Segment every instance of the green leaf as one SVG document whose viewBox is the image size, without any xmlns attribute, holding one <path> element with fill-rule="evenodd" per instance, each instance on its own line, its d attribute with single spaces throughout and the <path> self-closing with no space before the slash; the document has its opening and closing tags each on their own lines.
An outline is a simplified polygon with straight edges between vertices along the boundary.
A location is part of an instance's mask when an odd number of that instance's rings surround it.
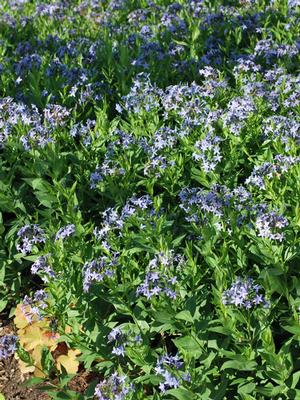
<svg viewBox="0 0 300 400">
<path fill-rule="evenodd" d="M 175 247 L 179 245 L 185 237 L 187 235 L 185 234 L 183 235 L 177 237 L 177 238 L 172 241 L 172 245 Z"/>
<path fill-rule="evenodd" d="M 221 370 L 230 369 L 232 369 L 244 371 L 250 371 L 255 370 L 256 366 L 257 368 L 257 363 L 254 361 L 250 361 L 244 360 L 246 361 L 240 360 L 230 360 L 225 362 L 224 362 L 221 368 Z"/>
<path fill-rule="evenodd" d="M 271 386 L 260 387 L 256 388 L 256 392 L 257 392 L 264 395 L 268 397 L 272 397 L 274 396 L 281 395 L 285 392 L 286 388 L 287 387 L 282 385 L 273 387 L 275 386 L 269 385 Z"/>
<path fill-rule="evenodd" d="M 129 358 L 137 365 L 143 367 L 147 362 L 143 356 L 142 352 L 137 349 L 132 348 L 128 348 L 127 350 L 126 348 L 126 352 Z"/>
<path fill-rule="evenodd" d="M 186 310 L 182 311 L 175 315 L 175 319 L 183 320 L 185 321 L 192 322 L 193 324 L 194 320 L 190 312 L 190 311 L 189 311 Z"/>
<path fill-rule="evenodd" d="M 91 396 L 92 397 L 94 395 L 95 389 L 98 383 L 98 379 L 96 379 L 92 381 L 89 385 L 85 392 L 86 397 L 87 396 Z"/>
<path fill-rule="evenodd" d="M 194 167 L 192 167 L 191 171 L 191 175 L 192 179 L 196 180 L 198 182 L 204 186 L 208 188 L 210 188 L 210 184 L 207 179 L 207 175 L 205 172 Z"/>
<path fill-rule="evenodd" d="M 52 357 L 51 353 L 47 347 L 43 347 L 41 355 L 41 363 L 43 370 L 44 371 L 45 371 L 49 374 L 52 367 L 53 367 L 54 363 L 53 357 Z"/>
<path fill-rule="evenodd" d="M 0 400 L 5 400 L 5 399 L 4 395 L 0 393 Z"/>
<path fill-rule="evenodd" d="M 174 396 L 176 399 L 181 400 L 191 400 L 194 398 L 194 394 L 190 391 L 184 388 L 176 388 L 178 389 L 173 389 L 166 391 L 166 394 Z"/>
<path fill-rule="evenodd" d="M 298 384 L 300 377 L 300 371 L 295 372 L 292 376 L 292 381 L 291 388 L 294 389 L 295 389 L 297 384 Z"/>
<path fill-rule="evenodd" d="M 57 202 L 57 198 L 49 193 L 43 192 L 37 191 L 39 192 L 35 192 L 35 194 L 40 203 L 41 204 L 43 205 L 47 208 L 51 208 L 53 207 L 53 203 Z"/>
<path fill-rule="evenodd" d="M 4 283 L 5 273 L 5 263 L 3 262 L 1 262 L 0 267 L 0 284 Z"/>
<path fill-rule="evenodd" d="M 186 336 L 178 339 L 173 339 L 173 341 L 177 348 L 178 348 L 187 352 L 192 356 L 195 357 L 200 356 L 198 355 L 202 353 L 202 349 L 200 345 L 197 340 L 190 336 Z"/>
<path fill-rule="evenodd" d="M 6 299 L 1 299 L 0 302 L 0 312 L 2 312 L 5 308 L 8 302 L 8 300 Z"/>
<path fill-rule="evenodd" d="M 20 346 L 17 351 L 17 353 L 20 359 L 24 362 L 29 365 L 34 365 L 34 363 L 31 356 L 25 349 Z"/>
<path fill-rule="evenodd" d="M 143 375 L 139 377 L 134 380 L 135 383 L 142 383 L 140 382 L 146 383 L 150 383 L 154 385 L 159 385 L 161 382 L 161 378 L 159 376 L 152 374 L 146 374 L 148 375 Z"/>
<path fill-rule="evenodd" d="M 288 332 L 289 332 L 297 336 L 299 336 L 300 334 L 300 326 L 298 325 L 295 325 L 291 326 L 282 326 L 282 328 Z"/>
<path fill-rule="evenodd" d="M 27 379 L 24 383 L 25 386 L 30 387 L 38 385 L 44 382 L 44 378 L 34 377 Z"/>
<path fill-rule="evenodd" d="M 255 390 L 256 384 L 252 382 L 251 382 L 249 383 L 248 383 L 239 387 L 238 389 L 238 393 L 241 394 L 249 394 L 253 392 Z"/>
<path fill-rule="evenodd" d="M 165 311 L 159 311 L 154 314 L 154 316 L 155 320 L 162 323 L 171 323 L 173 322 L 173 318 L 172 318 L 171 314 Z"/>
</svg>

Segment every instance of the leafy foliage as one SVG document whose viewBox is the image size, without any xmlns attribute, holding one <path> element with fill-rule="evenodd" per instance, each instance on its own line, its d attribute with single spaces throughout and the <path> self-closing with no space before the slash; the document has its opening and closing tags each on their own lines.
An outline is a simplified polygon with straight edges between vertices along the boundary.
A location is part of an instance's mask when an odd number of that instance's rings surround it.
<svg viewBox="0 0 300 400">
<path fill-rule="evenodd" d="M 300 139 L 299 101 L 299 0 L 246 1 L 166 0 L 41 1 L 10 0 L 0 2 L 0 310 L 14 316 L 19 340 L 17 356 L 23 369 L 43 379 L 47 393 L 54 399 L 179 399 L 243 399 L 297 399 L 300 395 L 299 337 L 300 281 L 299 273 L 300 223 L 299 149 Z M 83 394 L 73 392 L 68 385 L 72 375 L 84 369 L 98 375 Z M 11 340 L 2 340 L 0 354 L 11 355 Z M 50 381 L 57 376 L 58 385 Z"/>
</svg>

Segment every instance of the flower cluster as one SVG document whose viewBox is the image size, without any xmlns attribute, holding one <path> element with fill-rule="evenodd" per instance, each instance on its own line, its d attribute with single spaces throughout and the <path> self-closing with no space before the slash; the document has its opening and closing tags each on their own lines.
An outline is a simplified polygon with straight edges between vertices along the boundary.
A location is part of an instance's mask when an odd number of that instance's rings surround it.
<svg viewBox="0 0 300 400">
<path fill-rule="evenodd" d="M 125 375 L 121 375 L 116 372 L 114 372 L 109 378 L 105 379 L 98 384 L 95 389 L 94 396 L 99 400 L 126 400 L 129 394 L 133 392 L 133 385 L 130 383 L 128 383 L 128 379 Z"/>
<path fill-rule="evenodd" d="M 40 275 L 43 280 L 46 284 L 50 279 L 55 278 L 56 275 L 52 268 L 48 263 L 48 257 L 46 254 L 45 256 L 41 256 L 32 264 L 31 269 L 31 273 L 34 274 Z"/>
<path fill-rule="evenodd" d="M 254 308 L 259 305 L 263 305 L 264 307 L 268 307 L 269 303 L 261 293 L 260 295 L 261 286 L 255 283 L 253 279 L 251 278 L 244 279 L 238 278 L 232 285 L 229 289 L 223 292 L 222 299 L 224 305 L 233 305 L 237 307 L 248 309 Z"/>
<path fill-rule="evenodd" d="M 133 196 L 127 200 L 125 204 L 120 213 L 116 209 L 110 208 L 107 209 L 102 213 L 103 217 L 103 222 L 101 228 L 96 227 L 94 230 L 94 235 L 97 240 L 102 240 L 102 244 L 105 248 L 109 248 L 106 239 L 108 238 L 109 232 L 116 231 L 120 231 L 123 227 L 126 221 L 132 216 L 137 214 L 139 210 L 143 211 L 147 209 L 149 213 L 153 213 L 153 209 L 149 208 L 154 204 L 149 195 L 145 195 L 140 197 Z"/>
<path fill-rule="evenodd" d="M 16 247 L 17 247 L 17 250 L 21 252 L 25 255 L 26 255 L 32 252 L 33 246 L 39 243 L 45 243 L 46 240 L 44 230 L 40 228 L 37 224 L 33 224 L 31 225 L 26 225 L 21 228 L 17 233 L 18 239 L 19 237 L 19 242 Z"/>
<path fill-rule="evenodd" d="M 75 233 L 75 225 L 73 224 L 69 224 L 59 229 L 56 234 L 55 239 L 56 241 L 61 239 L 62 240 L 63 240 L 68 237 L 69 237 Z"/>
<path fill-rule="evenodd" d="M 213 136 L 210 132 L 204 139 L 195 143 L 196 152 L 193 153 L 193 157 L 195 161 L 200 161 L 202 165 L 203 170 L 207 173 L 211 171 L 214 171 L 218 163 L 221 161 L 222 157 L 220 150 L 220 146 L 219 144 L 222 139 L 218 136 Z"/>
<path fill-rule="evenodd" d="M 126 110 L 135 113 L 139 113 L 142 109 L 146 112 L 150 112 L 152 110 L 157 110 L 160 106 L 160 100 L 161 90 L 154 85 L 151 84 L 149 74 L 141 73 L 136 76 L 130 91 L 129 94 L 123 97 L 124 107 Z M 119 105 L 117 105 L 117 111 L 121 112 L 123 108 Z"/>
<path fill-rule="evenodd" d="M 142 344 L 142 339 L 140 334 L 132 336 L 133 332 L 129 331 L 125 333 L 118 327 L 116 327 L 112 329 L 108 335 L 108 343 L 114 343 L 114 346 L 112 350 L 112 354 L 124 357 L 125 355 L 125 346 L 132 345 L 136 346 L 138 344 Z"/>
<path fill-rule="evenodd" d="M 41 289 L 35 292 L 33 297 L 25 296 L 21 305 L 21 309 L 28 322 L 31 323 L 37 321 L 43 320 L 43 311 L 47 306 L 46 299 L 47 301 L 48 295 L 43 289 Z"/>
<path fill-rule="evenodd" d="M 175 288 L 176 288 L 177 278 L 174 274 L 174 271 L 179 270 L 184 261 L 182 257 L 171 254 L 160 253 L 151 260 L 148 265 L 148 271 L 146 275 L 142 284 L 138 286 L 136 292 L 137 296 L 145 296 L 148 300 L 155 296 L 159 296 L 164 295 L 171 299 L 176 299 L 177 296 Z"/>
<path fill-rule="evenodd" d="M 274 176 L 279 177 L 286 172 L 293 166 L 299 163 L 300 159 L 299 157 L 287 156 L 281 155 L 277 155 L 274 159 L 274 163 L 266 162 L 259 166 L 255 166 L 250 176 L 246 179 L 245 184 L 248 185 L 255 186 L 261 189 L 266 189 L 265 184 L 264 177 L 273 178 Z"/>
<path fill-rule="evenodd" d="M 102 282 L 106 277 L 111 278 L 114 274 L 114 267 L 117 265 L 118 259 L 116 252 L 111 259 L 107 256 L 103 256 L 97 259 L 85 263 L 82 273 L 83 277 L 83 290 L 86 294 L 89 291 L 93 283 Z"/>
<path fill-rule="evenodd" d="M 0 360 L 6 359 L 7 358 L 13 355 L 16 350 L 17 344 L 17 337 L 14 335 L 5 335 L 1 337 L 0 338 Z"/>
<path fill-rule="evenodd" d="M 288 116 L 278 115 L 274 115 L 267 118 L 265 120 L 263 123 L 263 139 L 273 139 L 280 138 L 281 142 L 285 144 L 287 150 L 289 149 L 290 141 L 294 141 L 299 142 L 300 138 L 300 123 L 296 115 L 291 114 Z"/>
<path fill-rule="evenodd" d="M 126 339 L 122 331 L 118 327 L 112 329 L 108 336 L 108 341 L 109 343 L 114 342 L 115 344 L 114 348 L 113 346 L 112 354 L 114 354 L 118 356 L 124 356 L 125 352 L 125 349 L 124 344 L 126 344 L 125 339 Z"/>
<path fill-rule="evenodd" d="M 246 120 L 255 112 L 256 109 L 253 98 L 249 97 L 237 97 L 230 101 L 228 105 L 227 109 L 222 118 L 224 124 L 233 134 L 238 135 L 240 134 L 242 129 L 245 125 Z"/>
<path fill-rule="evenodd" d="M 224 209 L 230 205 L 230 200 L 232 196 L 231 192 L 225 186 L 217 185 L 213 185 L 210 191 L 206 191 L 202 189 L 194 188 L 186 188 L 182 189 L 179 195 L 181 202 L 179 206 L 187 214 L 186 221 L 198 223 L 199 221 L 204 222 L 206 216 L 209 213 L 219 218 L 223 216 Z"/>
<path fill-rule="evenodd" d="M 186 381 L 189 382 L 191 378 L 189 373 L 183 373 L 182 372 L 180 376 L 178 372 L 185 364 L 179 359 L 178 355 L 172 356 L 166 354 L 159 358 L 156 365 L 155 370 L 155 374 L 162 377 L 163 381 L 159 384 L 159 388 L 162 393 L 166 392 L 167 389 L 175 388 L 179 387 L 182 381 Z"/>
<path fill-rule="evenodd" d="M 258 231 L 258 235 L 263 238 L 267 238 L 273 240 L 279 241 L 281 242 L 284 238 L 284 233 L 280 231 L 288 225 L 288 220 L 283 216 L 278 214 L 273 211 L 270 211 L 261 215 L 260 214 L 256 220 L 255 225 Z"/>
</svg>

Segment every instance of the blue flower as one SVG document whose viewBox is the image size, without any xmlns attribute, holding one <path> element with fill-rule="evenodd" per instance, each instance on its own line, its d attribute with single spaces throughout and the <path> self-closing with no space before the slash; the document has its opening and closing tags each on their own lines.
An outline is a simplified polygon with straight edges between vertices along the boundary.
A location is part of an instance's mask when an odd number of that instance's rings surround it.
<svg viewBox="0 0 300 400">
<path fill-rule="evenodd" d="M 266 300 L 259 292 L 261 288 L 259 285 L 255 284 L 253 278 L 244 279 L 238 278 L 232 285 L 229 289 L 223 292 L 222 299 L 224 305 L 233 305 L 240 308 L 250 309 L 255 307 L 259 305 L 263 305 L 264 307 L 268 307 L 268 303 Z"/>
<path fill-rule="evenodd" d="M 74 234 L 75 232 L 75 226 L 74 224 L 70 224 L 65 226 L 61 228 L 60 228 L 56 234 L 55 239 L 56 241 L 61 239 L 63 240 L 68 237 Z"/>
<path fill-rule="evenodd" d="M 7 358 L 13 355 L 16 350 L 17 344 L 17 336 L 13 335 L 5 335 L 1 337 L 0 338 L 0 360 L 6 359 Z"/>
<path fill-rule="evenodd" d="M 34 245 L 40 243 L 45 243 L 46 240 L 44 231 L 37 225 L 35 224 L 31 224 L 33 225 L 26 225 L 21 228 L 17 233 L 17 237 L 18 236 L 20 241 L 17 245 L 17 250 L 21 252 L 25 255 L 29 254 L 32 250 Z"/>
</svg>

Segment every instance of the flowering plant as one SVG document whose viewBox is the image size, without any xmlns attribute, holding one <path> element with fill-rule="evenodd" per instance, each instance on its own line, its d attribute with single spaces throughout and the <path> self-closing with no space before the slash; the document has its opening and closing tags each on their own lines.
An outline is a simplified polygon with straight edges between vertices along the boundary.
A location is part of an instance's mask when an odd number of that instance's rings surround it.
<svg viewBox="0 0 300 400">
<path fill-rule="evenodd" d="M 300 279 L 299 273 L 300 225 L 299 189 L 300 155 L 299 0 L 233 0 L 229 2 L 218 0 L 147 0 L 55 1 L 0 0 L 0 312 L 14 317 L 15 333 L 0 337 L 0 360 L 15 355 L 23 371 L 30 371 L 53 399 L 92 400 L 125 400 L 300 399 L 299 335 Z M 71 379 L 90 373 L 93 378 L 82 393 L 71 390 Z"/>
</svg>

